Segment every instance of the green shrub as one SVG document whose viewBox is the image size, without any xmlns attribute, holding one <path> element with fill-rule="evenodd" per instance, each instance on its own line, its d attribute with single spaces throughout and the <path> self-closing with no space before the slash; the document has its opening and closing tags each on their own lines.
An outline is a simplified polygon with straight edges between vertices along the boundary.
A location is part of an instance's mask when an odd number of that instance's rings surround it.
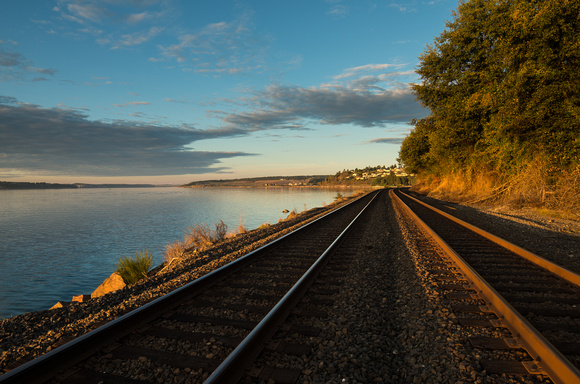
<svg viewBox="0 0 580 384">
<path fill-rule="evenodd" d="M 116 271 L 123 279 L 126 284 L 133 284 L 146 277 L 148 272 L 151 268 L 153 263 L 153 255 L 147 249 L 140 252 L 142 253 L 136 252 L 136 258 L 126 257 L 122 257 L 116 265 L 117 269 Z"/>
</svg>

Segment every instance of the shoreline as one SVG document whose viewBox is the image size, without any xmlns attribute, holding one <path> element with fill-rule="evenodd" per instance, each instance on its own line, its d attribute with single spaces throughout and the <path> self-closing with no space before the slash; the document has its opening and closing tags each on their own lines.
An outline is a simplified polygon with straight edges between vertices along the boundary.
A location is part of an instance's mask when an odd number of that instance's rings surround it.
<svg viewBox="0 0 580 384">
<path fill-rule="evenodd" d="M 353 195 L 336 202 L 299 213 L 291 218 L 262 228 L 257 228 L 225 240 L 208 249 L 169 265 L 162 272 L 119 290 L 84 302 L 76 302 L 60 308 L 29 312 L 12 317 L 0 320 L 0 372 L 43 354 L 97 327 L 145 304 L 252 251 L 345 204 L 357 196 Z"/>
</svg>

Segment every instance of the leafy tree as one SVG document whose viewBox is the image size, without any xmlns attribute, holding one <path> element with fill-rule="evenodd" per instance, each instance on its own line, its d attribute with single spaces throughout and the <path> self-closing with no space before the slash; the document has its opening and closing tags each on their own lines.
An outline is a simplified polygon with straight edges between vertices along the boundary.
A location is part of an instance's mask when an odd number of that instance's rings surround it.
<svg viewBox="0 0 580 384">
<path fill-rule="evenodd" d="M 460 3 L 452 21 L 447 23 L 447 27 L 423 53 L 418 70 L 422 83 L 413 86 L 417 99 L 432 112 L 428 117 L 413 122 L 414 128 L 401 146 L 400 157 L 408 171 L 447 174 L 459 170 L 468 171 L 485 166 L 505 175 L 516 174 L 533 159 L 541 158 L 558 169 L 571 169 L 580 164 L 580 40 L 576 31 L 580 30 L 580 2 L 568 0 L 469 0 Z"/>
</svg>

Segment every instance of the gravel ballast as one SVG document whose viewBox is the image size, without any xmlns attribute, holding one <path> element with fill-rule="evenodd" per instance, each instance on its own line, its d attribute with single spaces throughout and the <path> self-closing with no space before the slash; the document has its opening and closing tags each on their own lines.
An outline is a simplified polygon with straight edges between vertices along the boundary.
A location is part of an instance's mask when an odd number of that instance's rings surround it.
<svg viewBox="0 0 580 384">
<path fill-rule="evenodd" d="M 436 284 L 421 264 L 422 259 L 408 224 L 404 223 L 385 195 L 369 220 L 356 262 L 345 276 L 346 282 L 339 291 L 322 333 L 313 343 L 313 354 L 304 363 L 301 383 L 350 382 L 429 383 L 466 382 L 494 383 L 513 382 L 548 382 L 540 377 L 504 377 L 487 375 L 477 361 L 485 357 L 469 346 L 466 339 L 470 331 L 459 326 Z M 32 358 L 123 314 L 238 257 L 299 226 L 303 220 L 321 215 L 327 208 L 319 208 L 302 213 L 296 218 L 233 238 L 214 248 L 200 253 L 197 257 L 171 266 L 164 273 L 113 294 L 56 310 L 35 312 L 4 320 L 0 324 L 0 369 L 6 369 L 22 358 Z M 577 222 L 545 218 L 524 210 L 478 208 L 446 203 L 449 212 L 501 236 L 538 254 L 554 260 L 572 270 L 579 271 L 580 227 Z"/>
</svg>

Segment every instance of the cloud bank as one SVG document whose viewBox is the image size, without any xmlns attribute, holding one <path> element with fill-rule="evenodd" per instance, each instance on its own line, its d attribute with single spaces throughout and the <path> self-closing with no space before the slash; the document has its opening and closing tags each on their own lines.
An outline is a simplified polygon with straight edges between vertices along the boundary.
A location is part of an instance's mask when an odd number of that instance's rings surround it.
<svg viewBox="0 0 580 384">
<path fill-rule="evenodd" d="M 0 170 L 8 171 L 19 170 L 29 173 L 39 173 L 54 175 L 89 176 L 146 176 L 196 174 L 223 171 L 224 167 L 219 167 L 220 160 L 240 156 L 251 156 L 252 154 L 241 152 L 213 152 L 195 151 L 188 147 L 192 142 L 216 138 L 233 137 L 245 134 L 241 129 L 200 130 L 190 126 L 163 126 L 140 124 L 127 121 L 92 121 L 79 111 L 58 108 L 46 109 L 36 105 L 20 103 L 15 98 L 0 96 Z"/>
<path fill-rule="evenodd" d="M 428 113 L 416 100 L 409 84 L 401 81 L 415 75 L 414 71 L 394 72 L 388 73 L 387 69 L 400 67 L 403 65 L 379 64 L 373 64 L 348 69 L 334 78 L 333 83 L 308 88 L 295 86 L 274 84 L 246 99 L 250 112 L 233 113 L 217 112 L 227 126 L 253 130 L 280 128 L 305 128 L 308 122 L 329 125 L 349 124 L 362 127 L 381 127 L 389 123 L 406 124 L 410 119 L 424 117 Z"/>
</svg>

